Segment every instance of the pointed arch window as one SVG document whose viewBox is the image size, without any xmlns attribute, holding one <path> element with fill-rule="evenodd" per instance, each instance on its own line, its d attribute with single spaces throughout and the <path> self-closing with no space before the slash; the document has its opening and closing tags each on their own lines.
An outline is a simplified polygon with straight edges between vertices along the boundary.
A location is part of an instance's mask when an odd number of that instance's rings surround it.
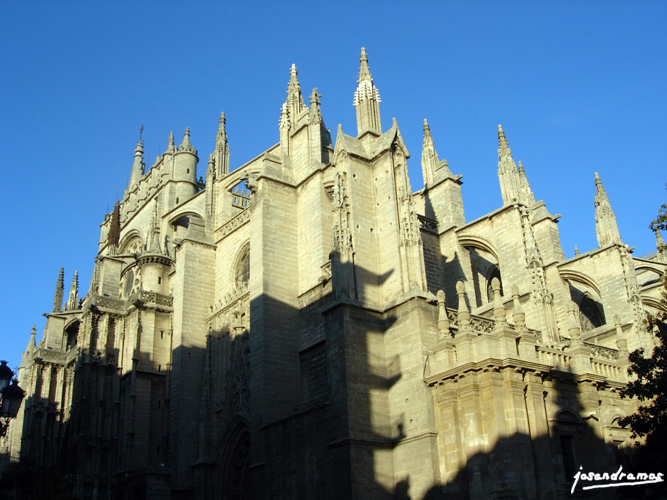
<svg viewBox="0 0 667 500">
<path fill-rule="evenodd" d="M 78 344 L 79 321 L 75 321 L 67 327 L 65 331 L 66 335 L 66 350 L 70 350 Z"/>
<path fill-rule="evenodd" d="M 579 304 L 579 319 L 581 328 L 584 332 L 601 326 L 606 323 L 602 310 L 598 303 L 591 298 L 588 294 L 584 294 Z"/>
<path fill-rule="evenodd" d="M 478 245 L 474 241 L 475 245 L 466 245 L 465 247 L 469 254 L 473 285 L 475 294 L 474 301 L 474 307 L 479 307 L 493 302 L 493 290 L 491 285 L 493 278 L 498 278 L 501 284 L 501 294 L 502 292 L 502 282 L 501 275 L 497 258 L 489 249 Z"/>
<path fill-rule="evenodd" d="M 249 259 L 250 257 L 249 248 L 249 244 L 246 244 L 239 253 L 236 260 L 234 275 L 234 282 L 236 290 L 240 291 L 244 291 L 248 289 L 250 269 Z"/>
</svg>

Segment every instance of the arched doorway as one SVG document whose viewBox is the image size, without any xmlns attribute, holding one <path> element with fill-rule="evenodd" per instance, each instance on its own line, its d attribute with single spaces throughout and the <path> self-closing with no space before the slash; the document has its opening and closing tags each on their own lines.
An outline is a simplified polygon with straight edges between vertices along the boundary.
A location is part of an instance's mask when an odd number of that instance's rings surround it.
<svg viewBox="0 0 667 500">
<path fill-rule="evenodd" d="M 221 500 L 249 500 L 250 496 L 247 473 L 250 453 L 250 430 L 246 422 L 238 416 L 232 423 L 225 434 L 216 462 L 214 477 L 215 484 L 214 497 Z"/>
</svg>

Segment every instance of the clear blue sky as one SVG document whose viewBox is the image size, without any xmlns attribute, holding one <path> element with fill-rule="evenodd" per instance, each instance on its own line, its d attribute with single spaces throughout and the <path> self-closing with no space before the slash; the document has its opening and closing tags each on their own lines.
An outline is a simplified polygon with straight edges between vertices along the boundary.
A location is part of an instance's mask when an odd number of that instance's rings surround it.
<svg viewBox="0 0 667 500">
<path fill-rule="evenodd" d="M 544 199 L 551 212 L 563 214 L 559 226 L 565 255 L 572 256 L 575 243 L 582 253 L 597 247 L 594 225 L 594 172 L 599 171 L 616 214 L 622 238 L 640 255 L 655 249 L 655 238 L 646 226 L 666 201 L 667 116 L 666 95 L 667 2 L 636 2 L 412 2 L 296 2 L 25 2 L 0 0 L 0 136 L 3 146 L 0 161 L 3 224 L 1 234 L 0 356 L 16 368 L 34 322 L 40 339 L 45 322 L 42 313 L 50 310 L 58 269 L 65 266 L 66 294 L 75 268 L 79 270 L 82 295 L 87 291 L 102 219 L 127 186 L 139 130 L 142 124 L 148 166 L 165 150 L 170 129 L 179 144 L 186 125 L 200 156 L 199 175 L 204 175 L 207 156 L 213 149 L 219 113 L 226 111 L 232 168 L 240 165 L 279 141 L 278 121 L 292 62 L 296 63 L 305 97 L 318 86 L 325 123 L 334 134 L 339 123 L 348 134 L 357 135 L 353 101 L 361 46 L 366 46 L 373 76 L 382 98 L 381 113 L 385 131 L 395 116 L 412 157 L 409 162 L 413 190 L 422 188 L 420 161 L 423 119 L 428 117 L 440 158 L 447 158 L 452 172 L 463 175 L 463 198 L 468 222 L 501 205 L 497 174 L 497 124 L 502 123 L 516 160 L 522 160 L 537 199 Z"/>
</svg>

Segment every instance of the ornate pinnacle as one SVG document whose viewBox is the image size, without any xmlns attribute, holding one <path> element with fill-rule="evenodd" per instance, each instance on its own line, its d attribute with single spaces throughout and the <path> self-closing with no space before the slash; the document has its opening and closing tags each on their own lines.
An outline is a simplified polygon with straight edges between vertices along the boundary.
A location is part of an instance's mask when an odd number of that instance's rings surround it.
<svg viewBox="0 0 667 500">
<path fill-rule="evenodd" d="M 182 143 L 179 148 L 179 151 L 182 151 L 194 153 L 196 155 L 197 153 L 195 149 L 192 145 L 190 141 L 190 134 L 189 127 L 186 127 L 183 140 Z"/>
<path fill-rule="evenodd" d="M 179 151 L 194 151 L 194 149 L 190 141 L 190 134 L 189 127 L 186 127 L 183 140 L 179 148 Z"/>
<path fill-rule="evenodd" d="M 435 145 L 434 144 L 431 132 L 430 127 L 426 118 L 424 119 L 423 128 L 423 134 L 424 136 L 423 141 L 423 145 L 424 147 L 429 146 L 433 147 Z"/>
<path fill-rule="evenodd" d="M 606 192 L 605 190 L 598 172 L 595 172 L 596 195 L 599 196 L 604 196 L 606 199 Z"/>
<path fill-rule="evenodd" d="M 31 330 L 31 335 L 29 343 L 29 347 L 33 349 L 34 350 L 36 346 L 36 326 L 34 323 Z"/>
<path fill-rule="evenodd" d="M 120 205 L 118 201 L 115 202 L 114 208 L 111 214 L 111 218 L 109 228 L 107 235 L 107 245 L 110 249 L 113 248 L 115 249 L 119 244 L 120 236 Z"/>
<path fill-rule="evenodd" d="M 214 156 L 213 169 L 213 178 L 227 175 L 229 170 L 229 145 L 226 130 L 226 120 L 225 113 L 221 112 L 216 140 L 216 144 Z M 210 160 L 209 161 L 209 171 L 211 167 Z"/>
<path fill-rule="evenodd" d="M 613 211 L 600 177 L 595 171 L 596 194 L 594 200 L 596 212 L 595 216 L 596 220 L 596 230 L 599 246 L 600 247 L 610 244 L 618 244 L 622 243 Z"/>
<path fill-rule="evenodd" d="M 353 104 L 357 107 L 362 100 L 373 100 L 377 103 L 381 102 L 379 93 L 373 82 L 373 80 L 368 67 L 368 60 L 366 55 L 365 48 L 362 48 L 361 57 L 361 63 L 357 90 L 355 91 Z M 379 107 L 377 111 L 379 122 Z"/>
<path fill-rule="evenodd" d="M 518 164 L 519 180 L 521 193 L 523 196 L 523 202 L 529 206 L 530 206 L 536 202 L 526 175 L 525 170 L 523 166 L 521 161 L 519 161 Z"/>
<path fill-rule="evenodd" d="M 59 271 L 56 287 L 54 295 L 54 299 L 52 312 L 60 312 L 62 307 L 64 288 L 64 269 L 62 266 Z"/>
<path fill-rule="evenodd" d="M 498 128 L 499 156 L 501 156 L 501 152 L 511 155 L 511 151 L 508 144 L 505 133 L 503 129 L 501 124 L 499 123 Z"/>
<path fill-rule="evenodd" d="M 360 82 L 364 80 L 368 80 L 373 81 L 372 76 L 370 72 L 368 62 L 368 58 L 366 52 L 365 47 L 362 47 L 360 57 L 360 68 L 359 75 L 357 83 L 362 83 Z"/>
<path fill-rule="evenodd" d="M 577 245 L 575 245 L 574 248 L 574 255 L 576 256 L 580 255 L 580 253 Z"/>
<path fill-rule="evenodd" d="M 69 294 L 67 305 L 67 309 L 71 311 L 72 310 L 76 310 L 78 306 L 78 290 L 79 286 L 78 281 L 78 271 L 75 270 L 72 281 Z"/>
<path fill-rule="evenodd" d="M 294 91 L 300 91 L 300 85 L 298 81 L 298 71 L 296 66 L 293 62 L 290 69 L 290 79 L 288 85 L 288 94 Z"/>
<path fill-rule="evenodd" d="M 298 72 L 295 64 L 292 64 L 290 71 L 290 79 L 288 85 L 287 94 L 288 96 L 286 102 L 288 104 L 291 118 L 295 120 L 300 112 L 305 108 L 305 106 L 298 78 Z"/>
<path fill-rule="evenodd" d="M 425 187 L 434 182 L 436 169 L 438 168 L 439 159 L 434 147 L 434 144 L 429 125 L 426 119 L 424 119 L 423 128 L 423 132 L 424 136 L 423 140 L 422 157 L 421 164 L 422 162 L 422 169 Z"/>
<path fill-rule="evenodd" d="M 521 178 L 518 172 L 511 153 L 504 130 L 501 125 L 498 125 L 498 174 L 500 183 L 502 200 L 504 204 L 509 204 L 524 201 L 524 190 L 522 184 Z M 526 187 L 530 188 L 525 181 Z"/>
<path fill-rule="evenodd" d="M 226 121 L 225 114 L 226 113 L 222 112 L 219 119 L 219 125 L 216 140 L 216 149 L 220 150 L 224 148 L 224 144 L 227 142 L 226 127 Z"/>
<path fill-rule="evenodd" d="M 151 229 L 149 235 L 149 240 L 147 245 L 147 249 L 149 253 L 156 254 L 162 254 L 160 243 L 160 221 L 158 209 L 158 203 L 156 198 L 153 212 L 151 224 Z"/>
<path fill-rule="evenodd" d="M 30 338 L 27 345 L 26 349 L 23 354 L 22 359 L 21 365 L 23 366 L 25 362 L 30 362 L 32 356 L 36 349 L 36 325 L 33 325 L 31 332 Z"/>
<path fill-rule="evenodd" d="M 139 182 L 143 176 L 144 172 L 143 149 L 143 142 L 139 140 L 135 149 L 134 159 L 131 174 L 130 180 L 128 184 L 128 191 L 132 190 Z"/>
<path fill-rule="evenodd" d="M 168 141 L 168 151 L 174 150 L 176 149 L 175 145 L 174 136 L 174 132 L 172 131 L 170 131 L 170 133 Z"/>
<path fill-rule="evenodd" d="M 381 101 L 379 93 L 373 82 L 368 66 L 368 60 L 366 55 L 365 48 L 362 48 L 360 59 L 361 63 L 358 81 L 358 86 L 354 93 L 353 104 L 357 109 L 357 128 L 359 136 L 368 131 L 370 131 L 377 135 L 381 134 L 381 125 L 379 104 Z"/>
</svg>

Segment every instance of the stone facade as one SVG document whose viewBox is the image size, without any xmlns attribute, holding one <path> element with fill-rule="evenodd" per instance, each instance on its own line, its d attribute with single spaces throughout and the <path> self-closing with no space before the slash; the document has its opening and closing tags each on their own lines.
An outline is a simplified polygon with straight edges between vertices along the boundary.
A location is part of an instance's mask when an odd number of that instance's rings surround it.
<svg viewBox="0 0 667 500">
<path fill-rule="evenodd" d="M 653 347 L 653 335 L 643 327 L 644 313 L 660 307 L 658 279 L 667 269 L 664 253 L 636 259 L 621 239 L 609 200 L 596 173 L 595 215 L 599 249 L 567 259 L 561 249 L 556 216 L 534 197 L 523 166 L 515 164 L 504 130 L 499 126 L 498 170 L 503 206 L 479 219 L 465 222 L 460 179 L 438 155 L 426 120 L 421 164 L 425 187 L 414 193 L 407 174 L 408 152 L 396 122 L 382 132 L 379 95 L 362 48 L 358 87 L 354 95 L 358 129 L 356 138 L 338 128 L 335 145 L 323 121 L 317 88 L 305 103 L 293 65 L 279 123 L 280 142 L 231 172 L 224 113 L 203 181 L 196 178 L 198 156 L 187 131 L 179 147 L 171 134 L 167 151 L 146 171 L 141 140 L 136 147 L 129 184 L 123 198 L 104 219 L 89 291 L 81 294 L 76 273 L 67 297 L 61 268 L 42 340 L 33 331 L 18 374 L 28 397 L 5 442 L 14 457 L 62 467 L 74 491 L 84 499 L 297 498 L 570 498 L 571 475 L 581 464 L 587 471 L 615 469 L 629 435 L 616 421 L 634 408 L 617 394 L 625 382 L 628 350 Z"/>
</svg>

